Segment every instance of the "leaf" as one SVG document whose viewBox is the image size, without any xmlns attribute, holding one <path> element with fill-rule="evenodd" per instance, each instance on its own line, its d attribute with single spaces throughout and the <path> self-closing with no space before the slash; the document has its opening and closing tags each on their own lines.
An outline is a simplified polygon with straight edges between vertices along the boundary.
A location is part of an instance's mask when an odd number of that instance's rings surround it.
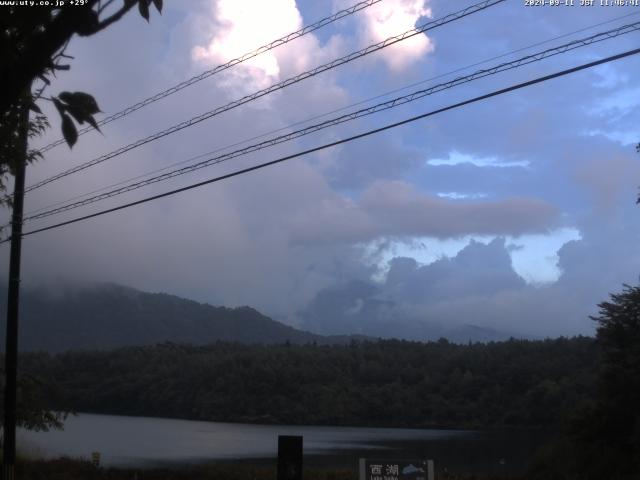
<svg viewBox="0 0 640 480">
<path fill-rule="evenodd" d="M 79 110 L 76 108 L 69 106 L 67 106 L 67 110 L 70 115 L 80 124 L 82 125 L 86 121 L 87 115 L 83 112 Z"/>
<path fill-rule="evenodd" d="M 141 16 L 147 20 L 147 23 L 149 20 L 149 4 L 147 0 L 138 0 L 138 5 Z"/>
<path fill-rule="evenodd" d="M 62 117 L 64 115 L 66 108 L 66 107 L 58 98 L 54 97 L 52 97 L 52 102 L 53 100 L 54 105 Z"/>
<path fill-rule="evenodd" d="M 102 133 L 98 126 L 97 122 L 95 120 L 92 115 L 91 115 L 87 117 L 86 120 L 91 126 L 99 132 Z"/>
<path fill-rule="evenodd" d="M 100 109 L 96 101 L 92 95 L 82 92 L 72 92 L 72 101 L 67 103 L 78 105 L 82 107 L 82 109 L 90 115 L 100 112 Z"/>
<path fill-rule="evenodd" d="M 44 75 L 40 74 L 37 74 L 38 78 L 43 81 L 46 85 L 50 85 L 51 83 Z"/>
<path fill-rule="evenodd" d="M 71 103 L 73 96 L 71 92 L 63 91 L 65 92 L 61 92 L 58 96 L 58 98 L 66 103 Z"/>
<path fill-rule="evenodd" d="M 162 11 L 163 4 L 163 0 L 153 0 L 153 4 L 154 4 L 158 12 L 161 13 Z"/>
<path fill-rule="evenodd" d="M 99 106 L 92 95 L 82 92 L 62 92 L 58 97 L 65 102 L 64 108 L 69 112 L 78 123 L 82 124 L 86 121 L 89 121 L 93 114 L 100 112 Z"/>
<path fill-rule="evenodd" d="M 77 140 L 78 134 L 75 126 L 70 116 L 63 113 L 62 118 L 62 132 L 66 142 L 71 147 L 73 147 Z"/>
<path fill-rule="evenodd" d="M 81 36 L 89 36 L 95 33 L 99 26 L 99 20 L 98 13 L 90 8 L 83 8 L 78 10 L 78 21 L 76 25 L 76 32 Z"/>
<path fill-rule="evenodd" d="M 31 102 L 30 106 L 29 104 L 29 109 L 34 112 L 42 114 L 42 112 L 38 105 L 34 102 Z"/>
</svg>

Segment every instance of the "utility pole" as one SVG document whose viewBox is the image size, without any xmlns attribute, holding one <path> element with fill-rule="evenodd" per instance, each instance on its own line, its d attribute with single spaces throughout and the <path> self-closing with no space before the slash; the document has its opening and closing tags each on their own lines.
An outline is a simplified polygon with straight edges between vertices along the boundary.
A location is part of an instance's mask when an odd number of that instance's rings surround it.
<svg viewBox="0 0 640 480">
<path fill-rule="evenodd" d="M 16 440 L 16 412 L 18 336 L 18 324 L 20 280 L 22 228 L 25 175 L 27 159 L 29 116 L 29 110 L 27 102 L 31 92 L 29 87 L 28 94 L 20 106 L 19 147 L 16 153 L 12 217 L 11 228 L 10 257 L 7 312 L 5 360 L 4 422 L 3 463 L 4 469 L 3 476 L 4 480 L 15 480 Z"/>
</svg>

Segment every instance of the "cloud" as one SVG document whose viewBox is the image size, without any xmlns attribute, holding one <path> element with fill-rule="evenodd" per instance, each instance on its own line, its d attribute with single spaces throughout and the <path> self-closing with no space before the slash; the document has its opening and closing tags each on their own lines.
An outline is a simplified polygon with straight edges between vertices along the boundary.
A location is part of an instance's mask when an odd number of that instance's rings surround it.
<svg viewBox="0 0 640 480">
<path fill-rule="evenodd" d="M 582 159 L 580 167 L 575 172 L 576 180 L 585 187 L 594 200 L 597 207 L 605 213 L 611 213 L 621 202 L 628 201 L 633 195 L 637 185 L 640 185 L 640 168 L 638 168 L 638 159 L 633 157 L 633 153 L 631 151 L 622 153 L 613 153 L 589 157 Z"/>
<path fill-rule="evenodd" d="M 317 202 L 299 202 L 295 208 L 296 213 L 287 217 L 293 243 L 309 245 L 369 242 L 383 237 L 404 238 L 427 236 L 438 238 L 453 238 L 471 234 L 488 235 L 520 235 L 524 233 L 545 232 L 551 230 L 558 221 L 558 211 L 552 206 L 539 200 L 527 198 L 511 198 L 495 201 L 465 201 L 445 199 L 420 192 L 408 183 L 398 181 L 376 182 L 356 200 L 330 191 L 326 184 L 324 194 L 320 195 Z M 305 197 L 310 199 L 311 192 L 307 191 Z"/>
<path fill-rule="evenodd" d="M 476 234 L 518 235 L 527 232 L 541 232 L 552 228 L 557 220 L 558 211 L 552 205 L 536 199 L 515 197 L 496 201 L 453 201 L 421 193 L 408 183 L 397 181 L 391 182 L 377 182 L 362 195 L 362 204 L 366 210 L 377 217 L 384 231 L 390 236 L 395 232 L 402 232 L 406 235 L 431 236 L 438 238 L 456 237 L 471 233 Z"/>
<path fill-rule="evenodd" d="M 211 2 L 210 39 L 205 46 L 195 46 L 192 51 L 193 59 L 203 65 L 212 66 L 237 58 L 273 40 L 302 27 L 302 19 L 298 11 L 294 0 L 276 0 L 268 2 L 253 0 L 239 2 L 232 0 L 217 0 Z M 275 79 L 279 78 L 280 68 L 275 52 L 270 51 L 246 61 L 233 71 L 234 79 L 250 79 L 250 88 L 264 88 Z"/>
<path fill-rule="evenodd" d="M 504 239 L 498 238 L 485 245 L 473 240 L 455 256 L 451 258 L 445 257 L 427 265 L 419 266 L 416 262 L 409 259 L 399 258 L 392 260 L 384 285 L 396 300 L 403 302 L 416 303 L 430 303 L 447 299 L 456 299 L 472 295 L 477 296 L 485 296 L 505 290 L 518 289 L 525 287 L 525 281 L 516 274 L 512 267 L 511 260 Z"/>
<path fill-rule="evenodd" d="M 427 7 L 427 2 L 423 0 L 388 0 L 373 5 L 362 12 L 358 19 L 359 40 L 362 47 L 385 40 L 390 37 L 398 35 L 415 27 L 418 21 L 427 17 L 431 17 L 431 9 Z M 379 55 L 392 71 L 397 72 L 420 60 L 427 54 L 433 52 L 434 46 L 431 40 L 424 34 L 419 34 L 383 50 Z"/>
<path fill-rule="evenodd" d="M 398 257 L 392 260 L 385 281 L 378 283 L 359 281 L 330 286 L 319 293 L 299 315 L 303 326 L 324 333 L 348 333 L 349 329 L 360 333 L 393 336 L 422 340 L 437 338 L 448 330 L 467 324 L 500 325 L 499 321 L 478 320 L 478 315 L 465 307 L 468 302 L 487 302 L 496 295 L 506 292 L 518 292 L 526 288 L 526 284 L 512 269 L 510 258 L 503 239 L 496 239 L 486 244 L 472 241 L 455 256 L 438 260 L 428 265 L 420 265 L 412 258 Z M 443 304 L 460 310 L 458 315 L 442 315 Z M 516 331 L 522 326 L 513 322 L 507 331 Z"/>
<path fill-rule="evenodd" d="M 212 0 L 208 17 L 208 31 L 204 36 L 204 45 L 198 45 L 192 48 L 192 59 L 198 64 L 207 68 L 228 62 L 286 35 L 302 28 L 303 19 L 294 0 L 275 0 L 271 1 L 251 0 L 239 2 L 232 0 Z M 221 85 L 235 92 L 245 94 L 268 86 L 319 65 L 338 55 L 343 46 L 338 35 L 332 37 L 322 46 L 314 34 L 308 34 L 249 59 L 223 74 L 224 81 Z M 201 17 L 198 22 L 206 22 Z"/>
<path fill-rule="evenodd" d="M 540 287 L 529 286 L 514 270 L 504 239 L 499 238 L 485 244 L 471 240 L 456 256 L 442 258 L 428 265 L 419 265 L 413 258 L 397 257 L 390 262 L 389 272 L 383 282 L 363 282 L 334 285 L 322 290 L 308 306 L 298 314 L 303 326 L 325 334 L 354 332 L 367 333 L 369 327 L 375 335 L 423 340 L 438 338 L 443 335 L 454 335 L 458 328 L 470 325 L 488 328 L 505 335 L 542 337 L 593 333 L 593 326 L 588 316 L 595 313 L 595 291 L 589 285 L 590 280 L 569 275 L 570 280 Z M 563 268 L 572 269 L 565 260 Z"/>
<path fill-rule="evenodd" d="M 452 151 L 446 159 L 432 159 L 428 160 L 427 164 L 434 166 L 448 165 L 453 166 L 463 164 L 469 164 L 481 167 L 499 168 L 518 167 L 527 167 L 530 163 L 526 161 L 514 161 L 500 162 L 493 158 L 476 158 L 470 155 L 466 155 L 460 152 Z"/>
</svg>

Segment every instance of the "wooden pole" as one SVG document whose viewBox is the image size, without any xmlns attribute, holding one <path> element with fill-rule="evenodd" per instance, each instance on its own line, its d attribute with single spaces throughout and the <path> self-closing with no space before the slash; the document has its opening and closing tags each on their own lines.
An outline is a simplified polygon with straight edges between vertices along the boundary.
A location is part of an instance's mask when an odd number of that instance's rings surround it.
<svg viewBox="0 0 640 480">
<path fill-rule="evenodd" d="M 18 335 L 18 324 L 20 279 L 22 227 L 25 174 L 27 160 L 29 111 L 26 101 L 21 107 L 19 134 L 21 143 L 15 167 L 12 219 L 11 226 L 10 258 L 8 292 L 6 334 L 5 363 L 5 372 L 3 448 L 4 480 L 15 480 L 16 442 L 16 411 Z"/>
</svg>

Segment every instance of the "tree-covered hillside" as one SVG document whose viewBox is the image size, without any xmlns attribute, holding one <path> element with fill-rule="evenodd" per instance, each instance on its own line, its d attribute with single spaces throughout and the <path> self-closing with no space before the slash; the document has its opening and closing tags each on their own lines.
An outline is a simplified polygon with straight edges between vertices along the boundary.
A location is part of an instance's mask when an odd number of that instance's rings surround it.
<svg viewBox="0 0 640 480">
<path fill-rule="evenodd" d="M 25 351 L 43 350 L 57 352 L 73 349 L 107 349 L 135 345 L 149 345 L 168 341 L 198 345 L 222 341 L 249 343 L 299 343 L 331 341 L 345 341 L 339 338 L 329 339 L 290 327 L 274 320 L 249 307 L 234 308 L 216 307 L 161 293 L 148 293 L 112 284 L 98 284 L 82 287 L 60 288 L 56 291 L 45 289 L 25 289 L 21 298 L 20 339 L 20 350 Z M 6 298 L 0 295 L 0 311 L 4 311 Z M 0 344 L 4 345 L 4 329 L 0 329 Z"/>
<path fill-rule="evenodd" d="M 125 348 L 109 352 L 71 352 L 54 355 L 43 353 L 24 354 L 21 358 L 22 368 L 55 384 L 59 393 L 49 405 L 55 409 L 72 409 L 83 412 L 153 416 L 221 421 L 306 424 L 338 424 L 425 427 L 489 427 L 512 426 L 552 427 L 558 425 L 562 416 L 592 398 L 598 353 L 594 339 L 580 338 L 537 341 L 511 341 L 498 343 L 458 345 L 443 341 L 428 343 L 389 341 L 354 343 L 345 346 L 295 345 L 262 346 L 221 343 L 208 346 L 182 346 L 174 344 Z"/>
</svg>

